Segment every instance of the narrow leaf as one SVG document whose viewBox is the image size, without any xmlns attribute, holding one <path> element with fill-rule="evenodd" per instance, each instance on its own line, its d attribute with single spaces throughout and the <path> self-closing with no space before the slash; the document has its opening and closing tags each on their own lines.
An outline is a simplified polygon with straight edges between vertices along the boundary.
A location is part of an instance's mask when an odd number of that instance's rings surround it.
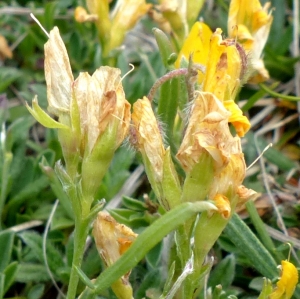
<svg viewBox="0 0 300 299">
<path fill-rule="evenodd" d="M 271 255 L 262 244 L 249 228 L 240 218 L 237 214 L 234 214 L 231 220 L 226 227 L 224 231 L 226 234 L 235 245 L 249 260 L 255 269 L 259 272 L 264 276 L 272 279 L 278 276 L 277 266 L 275 261 Z"/>
</svg>

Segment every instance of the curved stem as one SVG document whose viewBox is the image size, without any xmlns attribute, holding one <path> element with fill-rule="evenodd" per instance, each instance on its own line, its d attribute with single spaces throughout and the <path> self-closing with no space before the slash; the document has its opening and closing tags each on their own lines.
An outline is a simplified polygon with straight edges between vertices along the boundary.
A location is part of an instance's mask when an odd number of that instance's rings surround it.
<svg viewBox="0 0 300 299">
<path fill-rule="evenodd" d="M 261 83 L 259 85 L 262 90 L 263 90 L 272 96 L 275 97 L 281 98 L 285 100 L 292 101 L 300 101 L 300 97 L 290 96 L 278 93 L 270 89 L 265 85 Z"/>
<path fill-rule="evenodd" d="M 149 92 L 147 96 L 147 97 L 151 102 L 153 99 L 155 94 L 159 87 L 167 81 L 175 77 L 183 75 L 187 75 L 188 71 L 188 69 L 186 68 L 181 68 L 169 72 L 157 80 L 152 87 Z"/>
</svg>

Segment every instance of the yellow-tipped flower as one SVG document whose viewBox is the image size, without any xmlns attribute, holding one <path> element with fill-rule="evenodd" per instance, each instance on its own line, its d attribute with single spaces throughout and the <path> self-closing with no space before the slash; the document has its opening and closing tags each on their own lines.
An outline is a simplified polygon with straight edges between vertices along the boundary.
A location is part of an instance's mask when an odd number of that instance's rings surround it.
<svg viewBox="0 0 300 299">
<path fill-rule="evenodd" d="M 77 6 L 74 12 L 74 17 L 76 21 L 80 23 L 89 22 L 94 22 L 98 20 L 98 15 L 96 14 L 88 14 L 85 8 L 84 8 L 80 6 Z"/>
<path fill-rule="evenodd" d="M 180 52 L 177 60 L 174 66 L 179 67 L 183 60 L 188 60 L 191 54 L 193 62 L 201 64 L 206 67 L 204 74 L 199 73 L 198 77 L 199 87 L 202 91 L 213 93 L 223 103 L 227 110 L 231 112 L 231 116 L 229 117 L 229 121 L 235 127 L 237 134 L 242 138 L 250 128 L 250 122 L 242 113 L 238 106 L 235 104 L 234 99 L 241 86 L 241 81 L 246 71 L 247 63 L 246 56 L 241 46 L 231 39 L 223 40 L 221 35 L 222 31 L 218 28 L 213 35 L 208 26 L 202 23 L 197 22 L 193 27 Z"/>
<path fill-rule="evenodd" d="M 281 276 L 278 282 L 277 281 L 277 286 L 275 290 L 269 296 L 270 299 L 287 299 L 291 298 L 295 290 L 296 286 L 298 282 L 298 271 L 294 265 L 288 261 L 282 261 L 281 264 L 282 271 Z"/>
<path fill-rule="evenodd" d="M 95 240 L 97 249 L 106 266 L 108 267 L 115 263 L 130 246 L 134 241 L 138 235 L 133 232 L 130 228 L 122 224 L 117 223 L 115 219 L 106 212 L 99 212 L 97 218 L 94 223 L 93 233 Z M 111 287 L 119 299 L 132 299 L 132 290 L 131 286 L 129 282 L 129 278 L 130 272 L 125 275 L 121 277 L 118 281 L 114 282 Z"/>
<path fill-rule="evenodd" d="M 261 58 L 263 49 L 267 41 L 273 19 L 269 10 L 270 6 L 270 2 L 267 2 L 263 8 L 259 0 L 231 0 L 229 11 L 228 28 L 229 36 L 239 41 L 243 46 L 247 54 L 250 55 L 253 71 L 250 75 L 250 82 L 256 83 L 266 81 L 269 77 L 268 71 L 265 69 L 264 64 Z"/>
</svg>

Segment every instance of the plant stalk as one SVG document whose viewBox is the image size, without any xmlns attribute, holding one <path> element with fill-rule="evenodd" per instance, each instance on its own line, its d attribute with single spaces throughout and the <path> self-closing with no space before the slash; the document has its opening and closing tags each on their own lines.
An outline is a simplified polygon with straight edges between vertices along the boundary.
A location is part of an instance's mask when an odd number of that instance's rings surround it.
<svg viewBox="0 0 300 299">
<path fill-rule="evenodd" d="M 71 272 L 70 277 L 68 290 L 66 299 L 74 299 L 76 298 L 77 288 L 79 280 L 79 276 L 77 271 L 76 268 L 80 269 L 83 257 L 85 245 L 86 237 L 87 239 L 88 229 L 88 221 L 85 221 L 85 219 L 79 218 L 76 217 L 75 224 L 74 238 L 74 242 L 73 259 Z"/>
</svg>

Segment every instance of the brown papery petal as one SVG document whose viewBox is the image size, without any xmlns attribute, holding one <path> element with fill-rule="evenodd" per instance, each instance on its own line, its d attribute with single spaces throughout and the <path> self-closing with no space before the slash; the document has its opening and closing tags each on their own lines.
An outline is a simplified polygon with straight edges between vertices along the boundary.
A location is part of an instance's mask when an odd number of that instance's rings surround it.
<svg viewBox="0 0 300 299">
<path fill-rule="evenodd" d="M 50 36 L 47 42 L 44 47 L 45 51 L 45 75 L 47 87 L 48 109 L 49 111 L 59 117 L 60 112 L 68 112 L 70 108 L 70 104 L 72 93 L 71 88 L 74 80 L 66 48 L 62 40 L 57 27 L 54 27 L 50 32 Z"/>
</svg>

